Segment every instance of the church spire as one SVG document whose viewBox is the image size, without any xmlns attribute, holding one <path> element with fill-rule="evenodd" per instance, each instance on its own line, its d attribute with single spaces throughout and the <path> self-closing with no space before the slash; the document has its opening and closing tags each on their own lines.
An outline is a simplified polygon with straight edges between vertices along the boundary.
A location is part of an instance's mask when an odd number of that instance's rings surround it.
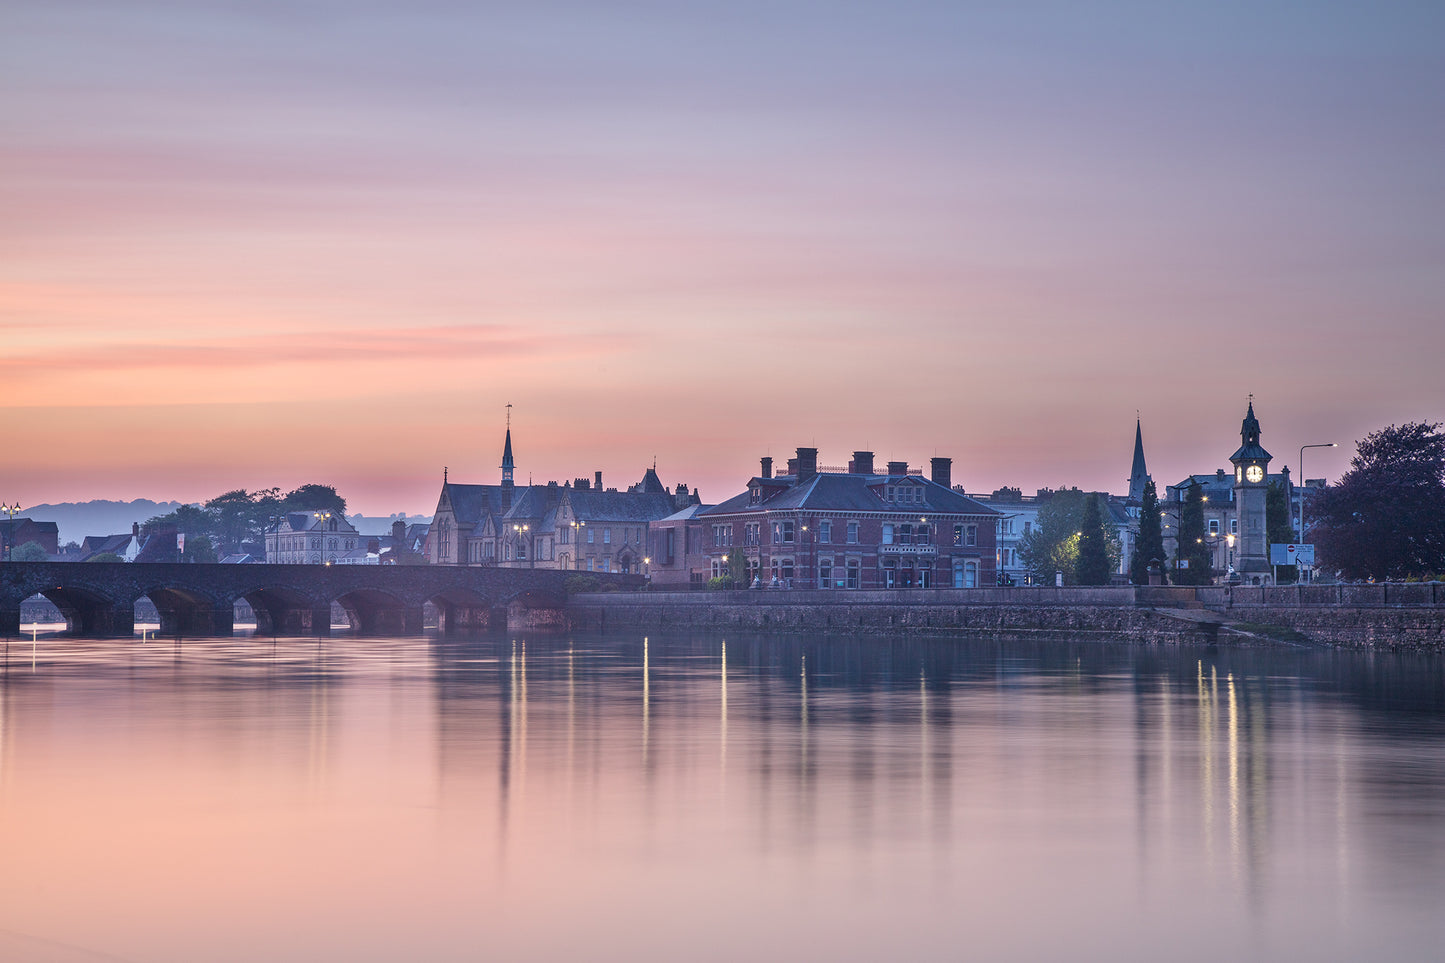
<svg viewBox="0 0 1445 963">
<path fill-rule="evenodd" d="M 1141 421 L 1136 416 L 1136 433 L 1130 479 L 1128 498 L 1133 501 L 1142 501 L 1144 490 L 1150 478 L 1147 470 L 1143 447 Z"/>
<path fill-rule="evenodd" d="M 507 424 L 501 468 L 502 473 L 501 482 L 504 487 L 511 487 L 514 483 L 514 463 L 510 430 L 510 410 L 512 406 L 509 402 L 506 406 L 507 410 Z"/>
</svg>

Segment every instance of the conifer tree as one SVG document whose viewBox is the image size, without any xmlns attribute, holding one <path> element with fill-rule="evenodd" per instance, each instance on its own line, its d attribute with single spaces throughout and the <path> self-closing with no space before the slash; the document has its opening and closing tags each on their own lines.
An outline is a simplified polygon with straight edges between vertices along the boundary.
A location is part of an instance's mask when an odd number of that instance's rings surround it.
<svg viewBox="0 0 1445 963">
<path fill-rule="evenodd" d="M 1160 567 L 1161 580 L 1167 585 L 1163 570 L 1165 555 L 1156 486 L 1151 479 L 1146 483 L 1141 502 L 1140 527 L 1130 565 L 1131 581 L 1137 585 L 1148 585 L 1148 565 L 1157 561 Z"/>
<path fill-rule="evenodd" d="M 1090 586 L 1109 584 L 1111 569 L 1107 544 L 1097 495 L 1089 495 L 1085 502 L 1083 518 L 1078 538 L 1078 552 L 1075 570 L 1075 584 Z"/>
<path fill-rule="evenodd" d="M 1181 511 L 1178 536 L 1177 557 L 1182 564 L 1177 567 L 1175 584 L 1188 585 L 1207 585 L 1212 583 L 1212 560 L 1208 545 L 1204 541 L 1205 530 L 1204 525 L 1202 487 L 1196 482 L 1191 481 Z"/>
</svg>

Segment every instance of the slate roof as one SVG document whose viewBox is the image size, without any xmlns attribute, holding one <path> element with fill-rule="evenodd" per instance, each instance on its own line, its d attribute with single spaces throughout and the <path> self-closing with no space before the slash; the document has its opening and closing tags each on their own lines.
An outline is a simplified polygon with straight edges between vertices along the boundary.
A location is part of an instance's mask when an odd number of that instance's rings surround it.
<svg viewBox="0 0 1445 963">
<path fill-rule="evenodd" d="M 487 515 L 502 514 L 504 502 L 502 485 L 472 485 L 452 483 L 448 482 L 442 487 L 451 505 L 453 514 L 460 524 L 477 524 Z"/>
<path fill-rule="evenodd" d="M 571 489 L 569 496 L 570 506 L 575 517 L 589 521 L 650 522 L 664 518 L 673 513 L 674 507 L 671 496 L 664 492 L 654 493 L 607 491 Z"/>
<path fill-rule="evenodd" d="M 793 476 L 775 476 L 770 479 L 752 479 L 753 483 L 783 489 L 759 504 L 752 503 L 748 490 L 698 514 L 705 515 L 721 515 L 763 511 L 798 510 L 842 512 L 914 512 L 989 516 L 1001 514 L 976 500 L 919 475 L 871 475 L 820 473 L 800 482 Z M 922 502 L 885 502 L 874 489 L 886 485 L 906 482 L 918 486 L 923 490 Z"/>
</svg>

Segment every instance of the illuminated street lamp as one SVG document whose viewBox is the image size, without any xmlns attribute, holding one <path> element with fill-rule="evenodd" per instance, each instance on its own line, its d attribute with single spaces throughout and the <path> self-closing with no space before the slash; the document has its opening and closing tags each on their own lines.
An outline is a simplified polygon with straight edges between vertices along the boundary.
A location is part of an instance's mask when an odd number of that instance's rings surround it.
<svg viewBox="0 0 1445 963">
<path fill-rule="evenodd" d="M 318 547 L 320 551 L 318 564 L 324 564 L 325 558 L 325 522 L 330 519 L 332 513 L 326 512 L 316 511 L 311 514 L 318 520 Z"/>
<path fill-rule="evenodd" d="M 13 558 L 14 524 L 14 517 L 22 510 L 18 502 L 11 504 L 0 503 L 0 508 L 8 517 L 8 533 L 5 545 L 5 558 Z"/>
</svg>

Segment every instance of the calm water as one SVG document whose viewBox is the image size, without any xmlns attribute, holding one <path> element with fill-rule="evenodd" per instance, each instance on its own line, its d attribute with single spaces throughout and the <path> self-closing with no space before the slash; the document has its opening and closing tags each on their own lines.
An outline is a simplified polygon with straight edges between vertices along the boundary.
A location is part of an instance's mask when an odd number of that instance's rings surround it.
<svg viewBox="0 0 1445 963">
<path fill-rule="evenodd" d="M 1437 658 L 1269 650 L 1145 649 L 1089 643 L 611 635 L 470 641 L 375 640 L 100 643 L 54 639 L 8 645 L 0 692 L 0 959 L 73 961 L 586 959 L 591 960 L 1001 960 L 1440 959 L 1445 940 L 1445 665 Z"/>
</svg>

